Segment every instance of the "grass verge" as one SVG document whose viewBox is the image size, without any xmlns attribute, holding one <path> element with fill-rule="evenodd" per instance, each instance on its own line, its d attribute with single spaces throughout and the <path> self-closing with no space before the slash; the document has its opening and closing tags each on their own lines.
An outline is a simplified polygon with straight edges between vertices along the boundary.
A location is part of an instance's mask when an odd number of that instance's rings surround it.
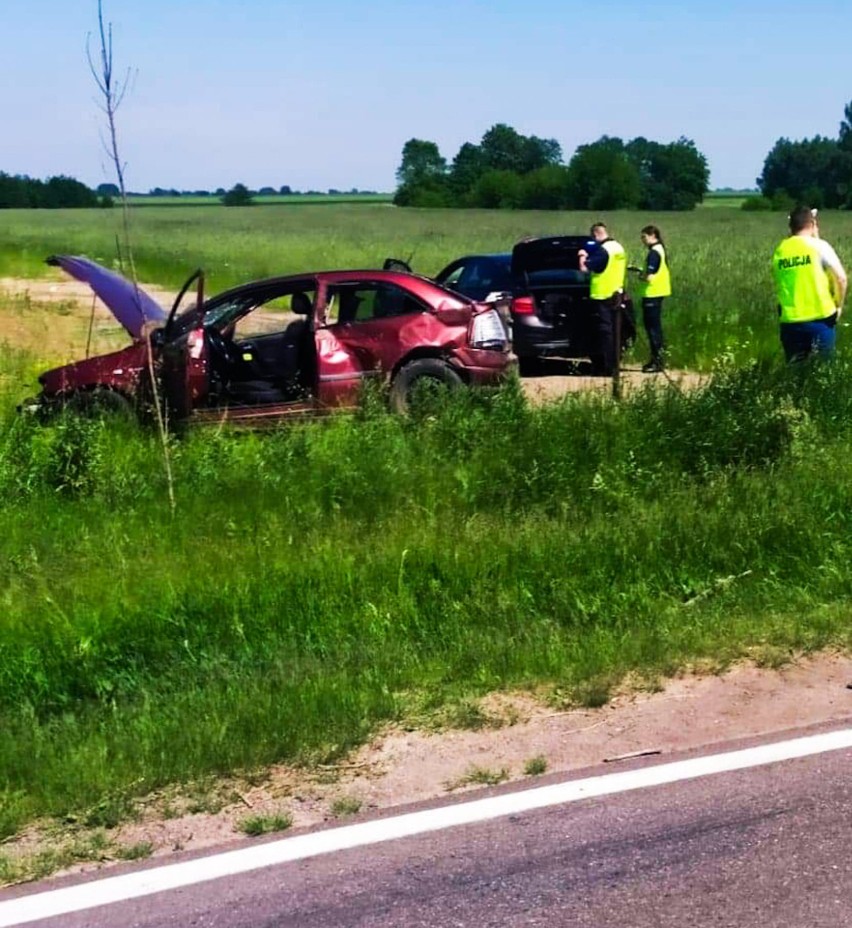
<svg viewBox="0 0 852 928">
<path fill-rule="evenodd" d="M 372 401 L 361 414 L 261 435 L 199 432 L 173 444 L 177 514 L 168 507 L 156 438 L 126 424 L 66 418 L 44 428 L 8 412 L 0 421 L 0 575 L 4 618 L 0 635 L 0 835 L 11 835 L 37 816 L 83 815 L 107 828 L 129 813 L 132 798 L 167 785 L 277 762 L 324 762 L 347 753 L 386 720 L 456 713 L 471 728 L 490 723 L 469 709 L 479 695 L 506 688 L 548 689 L 563 703 L 601 705 L 628 673 L 653 681 L 693 662 L 711 660 L 717 668 L 748 654 L 782 655 L 849 643 L 851 466 L 849 451 L 852 364 L 842 356 L 833 364 L 792 371 L 765 364 L 719 371 L 707 386 L 688 394 L 650 388 L 617 405 L 598 397 L 572 396 L 553 406 L 530 408 L 516 383 L 501 391 L 461 394 L 432 415 L 403 421 Z"/>
</svg>

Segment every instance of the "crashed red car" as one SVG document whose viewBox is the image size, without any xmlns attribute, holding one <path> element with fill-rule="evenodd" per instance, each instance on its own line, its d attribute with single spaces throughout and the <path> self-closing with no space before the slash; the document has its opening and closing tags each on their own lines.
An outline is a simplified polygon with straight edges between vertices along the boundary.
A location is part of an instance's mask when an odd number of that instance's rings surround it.
<svg viewBox="0 0 852 928">
<path fill-rule="evenodd" d="M 45 411 L 65 405 L 134 407 L 151 401 L 151 369 L 172 414 L 181 419 L 271 421 L 356 405 L 363 382 L 375 379 L 389 384 L 392 408 L 403 412 L 417 384 L 425 380 L 451 386 L 497 385 L 516 365 L 505 323 L 495 309 L 449 291 L 423 277 L 394 270 L 339 270 L 272 278 L 248 283 L 204 300 L 200 271 L 188 281 L 169 313 L 128 279 L 84 257 L 56 256 L 47 260 L 90 286 L 132 337 L 132 344 L 119 351 L 75 362 L 40 375 L 41 394 L 28 405 Z M 191 307 L 181 310 L 182 301 L 189 292 Z M 197 277 L 195 293 L 189 289 Z"/>
</svg>

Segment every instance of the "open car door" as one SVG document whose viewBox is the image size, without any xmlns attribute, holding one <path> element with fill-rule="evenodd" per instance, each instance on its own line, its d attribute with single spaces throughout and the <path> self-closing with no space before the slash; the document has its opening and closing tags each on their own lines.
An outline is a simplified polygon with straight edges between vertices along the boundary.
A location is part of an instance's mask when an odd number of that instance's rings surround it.
<svg viewBox="0 0 852 928">
<path fill-rule="evenodd" d="M 204 274 L 199 268 L 186 281 L 175 300 L 164 327 L 156 336 L 161 348 L 160 372 L 164 395 L 168 407 L 176 418 L 183 419 L 188 417 L 197 403 L 209 393 L 210 381 L 208 354 L 203 332 Z M 195 298 L 191 307 L 179 315 L 178 311 L 193 284 L 195 284 Z"/>
</svg>

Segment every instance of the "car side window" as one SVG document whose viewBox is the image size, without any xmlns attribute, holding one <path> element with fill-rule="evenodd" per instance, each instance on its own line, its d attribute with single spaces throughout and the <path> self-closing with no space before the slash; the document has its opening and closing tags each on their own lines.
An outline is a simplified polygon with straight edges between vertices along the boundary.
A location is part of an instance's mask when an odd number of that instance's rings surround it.
<svg viewBox="0 0 852 928">
<path fill-rule="evenodd" d="M 465 270 L 466 266 L 465 264 L 459 264 L 447 274 L 438 279 L 441 285 L 450 289 L 454 289 Z"/>
<path fill-rule="evenodd" d="M 294 322 L 307 319 L 314 296 L 313 291 L 301 290 L 295 293 L 269 294 L 266 299 L 259 301 L 252 311 L 238 319 L 233 326 L 233 335 L 236 340 L 244 340 L 282 332 Z"/>
<path fill-rule="evenodd" d="M 364 322 L 397 316 L 423 312 L 427 308 L 410 293 L 395 284 L 383 282 L 369 282 L 334 286 L 329 288 L 326 304 L 326 324 L 331 326 Z"/>
<path fill-rule="evenodd" d="M 457 282 L 453 289 L 473 299 L 479 300 L 483 299 L 490 293 L 503 290 L 510 289 L 511 285 L 508 274 L 493 260 L 480 259 L 470 261 L 461 268 Z"/>
</svg>

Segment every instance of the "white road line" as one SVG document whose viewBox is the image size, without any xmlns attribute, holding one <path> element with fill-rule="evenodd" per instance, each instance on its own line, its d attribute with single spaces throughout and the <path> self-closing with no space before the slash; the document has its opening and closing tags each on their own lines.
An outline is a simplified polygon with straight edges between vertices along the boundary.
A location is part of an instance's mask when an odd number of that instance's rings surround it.
<svg viewBox="0 0 852 928">
<path fill-rule="evenodd" d="M 852 747 L 852 728 L 768 745 L 561 783 L 424 811 L 307 834 L 247 848 L 0 902 L 0 927 L 19 925 L 234 875 L 328 853 L 592 798 L 764 765 Z"/>
</svg>

